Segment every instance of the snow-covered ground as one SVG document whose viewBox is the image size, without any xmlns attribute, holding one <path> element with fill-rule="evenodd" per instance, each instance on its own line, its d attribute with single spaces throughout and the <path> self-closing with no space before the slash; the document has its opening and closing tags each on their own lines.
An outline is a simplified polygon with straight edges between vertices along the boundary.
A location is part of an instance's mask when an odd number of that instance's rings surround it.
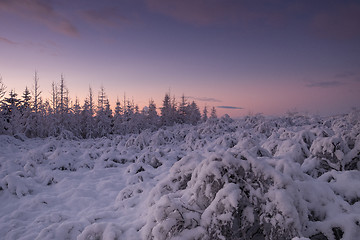
<svg viewBox="0 0 360 240">
<path fill-rule="evenodd" d="M 256 116 L 234 121 L 226 117 L 195 126 L 186 125 L 163 128 L 155 132 L 145 131 L 140 134 L 88 140 L 71 139 L 71 134 L 64 134 L 62 138 L 30 139 L 20 136 L 0 136 L 0 239 L 208 239 L 360 239 L 360 124 L 358 112 L 354 112 L 347 115 L 323 119 L 303 116 L 272 118 Z"/>
</svg>

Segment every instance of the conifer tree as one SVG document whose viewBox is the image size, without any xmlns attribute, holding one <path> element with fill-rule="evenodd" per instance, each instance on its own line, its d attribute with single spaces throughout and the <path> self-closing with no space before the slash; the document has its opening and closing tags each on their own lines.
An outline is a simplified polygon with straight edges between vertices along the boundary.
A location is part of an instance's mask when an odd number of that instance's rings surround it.
<svg viewBox="0 0 360 240">
<path fill-rule="evenodd" d="M 86 98 L 82 107 L 81 116 L 80 136 L 85 139 L 86 138 L 90 138 L 94 137 L 93 130 L 92 122 L 93 119 L 91 115 L 89 100 L 90 99 Z"/>
<path fill-rule="evenodd" d="M 3 83 L 2 78 L 2 76 L 0 76 L 0 101 L 1 103 L 2 99 L 5 95 L 6 91 L 6 87 Z"/>
<path fill-rule="evenodd" d="M 185 98 L 184 93 L 181 98 L 181 101 L 179 107 L 178 114 L 179 116 L 178 123 L 183 124 L 181 123 L 185 123 L 187 122 L 188 112 L 188 104 Z"/>
<path fill-rule="evenodd" d="M 98 96 L 98 105 L 95 120 L 95 131 L 97 136 L 100 137 L 105 136 L 111 132 L 112 116 L 112 112 L 110 106 L 109 101 L 106 97 L 105 89 L 102 85 Z"/>
<path fill-rule="evenodd" d="M 117 98 L 115 110 L 113 120 L 113 127 L 112 132 L 115 134 L 122 134 L 123 132 L 122 128 L 121 130 L 122 120 L 122 116 L 123 108 L 121 106 L 121 102 L 120 104 L 119 98 Z"/>
<path fill-rule="evenodd" d="M 82 108 L 81 117 L 81 137 L 86 138 L 91 138 L 95 137 L 95 133 L 94 129 L 95 125 L 93 115 L 94 117 L 94 111 L 93 94 L 92 89 L 89 85 L 89 94 L 87 98 L 85 100 Z"/>
<path fill-rule="evenodd" d="M 201 114 L 199 109 L 196 103 L 194 102 L 196 101 L 192 101 L 191 105 L 190 106 L 190 112 L 189 119 L 189 123 L 194 125 L 198 123 L 201 119 Z"/>
<path fill-rule="evenodd" d="M 216 108 L 214 107 L 212 107 L 210 118 L 211 119 L 217 119 Z"/>
<path fill-rule="evenodd" d="M 39 83 L 39 78 L 36 70 L 35 73 L 34 77 L 33 94 L 33 100 L 34 98 L 33 106 L 35 113 L 37 113 L 39 106 L 39 100 L 41 93 Z"/>
<path fill-rule="evenodd" d="M 27 127 L 28 120 L 30 117 L 30 116 L 32 113 L 30 99 L 31 101 L 31 94 L 27 86 L 26 87 L 23 93 L 21 103 L 20 109 L 21 117 L 20 122 L 21 126 L 20 126 L 22 134 L 23 132 L 24 134 Z"/>
<path fill-rule="evenodd" d="M 63 118 L 63 116 L 66 112 L 66 101 L 67 103 L 66 96 L 66 89 L 63 74 L 61 74 L 61 76 L 59 88 L 59 104 L 58 106 L 59 112 L 62 118 Z"/>
<path fill-rule="evenodd" d="M 156 105 L 154 101 L 154 100 L 151 99 L 149 102 L 149 104 L 147 112 L 147 116 L 146 121 L 148 122 L 148 126 L 152 129 L 156 129 L 158 127 L 159 123 L 159 118 L 158 114 L 156 110 Z"/>
<path fill-rule="evenodd" d="M 94 105 L 93 94 L 91 86 L 89 86 L 89 94 L 88 98 L 89 110 L 90 116 L 93 117 L 95 113 L 95 109 Z"/>
<path fill-rule="evenodd" d="M 22 98 L 23 99 L 22 102 L 22 107 L 25 109 L 29 109 L 30 107 L 31 94 L 27 86 L 26 87 L 23 93 Z"/>
<path fill-rule="evenodd" d="M 173 125 L 173 112 L 172 114 L 173 108 L 171 102 L 170 95 L 167 93 L 166 93 L 163 101 L 163 105 L 161 109 L 161 124 L 167 126 Z"/>
<path fill-rule="evenodd" d="M 105 90 L 103 86 L 101 86 L 98 96 L 98 111 L 102 111 L 104 110 L 105 100 L 106 102 L 106 97 Z"/>
<path fill-rule="evenodd" d="M 76 97 L 75 100 L 75 102 L 73 106 L 73 110 L 71 119 L 70 130 L 71 131 L 73 132 L 75 136 L 80 136 L 81 132 L 81 123 L 82 125 L 81 118 L 81 108 L 78 97 Z"/>
<path fill-rule="evenodd" d="M 205 122 L 207 121 L 208 117 L 208 113 L 207 106 L 205 106 L 203 110 L 202 121 Z"/>
<path fill-rule="evenodd" d="M 58 91 L 59 89 L 58 96 L 58 104 L 56 112 L 57 116 L 55 119 L 57 123 L 58 127 L 57 134 L 59 134 L 65 130 L 69 130 L 70 128 L 70 121 L 71 123 L 70 116 L 70 109 L 69 104 L 70 106 L 69 91 L 67 87 L 66 88 L 64 77 L 62 73 L 61 76 Z"/>
<path fill-rule="evenodd" d="M 7 132 L 5 131 L 6 125 L 6 119 L 3 110 L 3 98 L 5 95 L 6 91 L 6 87 L 3 83 L 1 75 L 0 77 L 0 134 L 4 134 Z"/>
<path fill-rule="evenodd" d="M 58 93 L 57 84 L 54 82 L 52 82 L 51 96 L 51 100 L 52 112 L 54 113 L 58 113 L 57 109 L 58 105 Z"/>
<path fill-rule="evenodd" d="M 5 111 L 6 124 L 5 127 L 8 133 L 12 135 L 16 134 L 20 132 L 21 120 L 21 114 L 20 109 L 21 103 L 20 99 L 17 98 L 17 94 L 14 90 L 10 90 L 9 97 L 5 98 L 3 102 L 3 111 Z"/>
<path fill-rule="evenodd" d="M 47 109 L 50 108 L 50 104 L 48 100 L 43 100 L 41 96 L 39 99 L 38 106 L 38 113 L 36 114 L 37 122 L 35 130 L 36 128 L 36 136 L 41 137 L 46 137 L 50 136 L 50 132 L 49 132 L 51 128 L 52 127 L 58 131 L 56 132 L 54 133 L 56 134 L 51 134 L 51 136 L 58 136 L 59 132 L 59 126 L 57 125 L 54 126 L 53 120 L 49 118 L 48 112 Z"/>
</svg>

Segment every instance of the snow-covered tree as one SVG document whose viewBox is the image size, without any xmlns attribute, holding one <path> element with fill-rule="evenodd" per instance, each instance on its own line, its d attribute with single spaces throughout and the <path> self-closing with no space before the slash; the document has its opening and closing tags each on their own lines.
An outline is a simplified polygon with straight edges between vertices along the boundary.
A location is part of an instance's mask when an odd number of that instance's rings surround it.
<svg viewBox="0 0 360 240">
<path fill-rule="evenodd" d="M 151 99 L 149 102 L 149 103 L 146 114 L 146 121 L 150 129 L 156 129 L 158 127 L 159 123 L 159 118 L 158 114 L 156 110 L 156 106 L 155 102 Z"/>
<path fill-rule="evenodd" d="M 89 87 L 89 94 L 87 98 L 85 100 L 82 108 L 81 117 L 81 137 L 86 138 L 90 138 L 95 137 L 95 133 L 94 128 L 95 128 L 94 113 L 94 109 L 93 94 L 92 89 L 93 88 Z"/>
<path fill-rule="evenodd" d="M 31 93 L 30 92 L 27 86 L 26 87 L 23 93 L 22 98 L 23 99 L 22 102 L 22 107 L 26 109 L 30 108 Z"/>
<path fill-rule="evenodd" d="M 39 78 L 37 72 L 35 71 L 34 79 L 33 92 L 33 107 L 35 112 L 39 111 L 38 110 L 38 106 L 39 108 L 38 104 L 41 93 L 39 83 Z"/>
<path fill-rule="evenodd" d="M 103 86 L 102 85 L 98 94 L 98 111 L 103 111 L 105 106 L 106 97 L 105 90 Z"/>
<path fill-rule="evenodd" d="M 49 115 L 48 109 L 50 108 L 50 104 L 48 100 L 43 100 L 41 96 L 39 99 L 38 109 L 38 113 L 34 115 L 36 115 L 36 123 L 35 128 L 36 132 L 36 136 L 39 137 L 57 136 L 60 132 L 59 131 L 59 127 L 58 125 L 54 125 L 54 122 L 53 115 Z M 54 134 L 50 134 L 50 129 L 54 129 L 55 133 Z"/>
<path fill-rule="evenodd" d="M 106 96 L 105 90 L 103 86 L 101 86 L 98 97 L 98 105 L 96 113 L 95 122 L 95 131 L 98 137 L 106 136 L 106 135 L 111 133 L 112 127 L 112 111 L 110 107 L 109 101 Z"/>
<path fill-rule="evenodd" d="M 52 111 L 53 113 L 57 113 L 57 108 L 59 100 L 58 99 L 58 93 L 57 84 L 54 82 L 52 82 L 51 95 L 51 101 Z"/>
<path fill-rule="evenodd" d="M 189 107 L 189 111 L 190 113 L 188 119 L 189 119 L 189 123 L 194 125 L 198 123 L 201 119 L 201 114 L 199 109 L 196 103 L 194 102 L 196 101 L 192 101 L 192 102 Z"/>
<path fill-rule="evenodd" d="M 93 94 L 91 86 L 89 86 L 89 93 L 88 98 L 89 112 L 91 117 L 93 117 L 95 113 L 95 107 L 93 98 Z"/>
<path fill-rule="evenodd" d="M 75 100 L 75 102 L 72 108 L 72 112 L 70 124 L 70 128 L 69 130 L 76 136 L 80 136 L 81 134 L 81 123 L 82 125 L 81 118 L 81 108 L 78 97 L 76 97 Z"/>
<path fill-rule="evenodd" d="M 187 118 L 189 113 L 188 110 L 189 110 L 187 101 L 186 100 L 184 94 L 183 94 L 181 98 L 181 101 L 179 105 L 178 112 L 178 123 L 182 124 L 187 122 Z"/>
<path fill-rule="evenodd" d="M 207 121 L 208 117 L 208 110 L 206 105 L 203 110 L 202 121 L 205 122 Z"/>
<path fill-rule="evenodd" d="M 5 128 L 6 124 L 6 120 L 3 110 L 2 112 L 3 98 L 5 95 L 6 91 L 6 87 L 3 83 L 2 78 L 2 76 L 0 76 L 0 134 L 4 134 L 6 133 Z"/>
<path fill-rule="evenodd" d="M 161 108 L 161 125 L 168 126 L 170 126 L 174 124 L 176 119 L 176 112 L 177 112 L 176 108 L 175 99 L 171 100 L 170 95 L 169 93 L 166 93 L 163 101 L 163 105 Z"/>
<path fill-rule="evenodd" d="M 31 101 L 31 94 L 28 88 L 29 87 L 26 87 L 23 93 L 21 103 L 20 109 L 21 117 L 20 121 L 21 127 L 20 125 L 21 131 L 20 129 L 21 133 L 24 133 L 26 128 L 26 125 L 30 116 L 32 112 L 31 104 L 30 99 Z"/>
<path fill-rule="evenodd" d="M 122 134 L 124 132 L 121 128 L 123 120 L 122 115 L 123 111 L 123 107 L 121 107 L 121 102 L 120 104 L 119 98 L 117 98 L 116 105 L 114 113 L 113 122 L 113 127 L 112 132 L 115 134 Z"/>
<path fill-rule="evenodd" d="M 66 86 L 65 83 L 64 77 L 62 74 L 61 77 L 59 87 L 59 92 L 58 94 L 59 98 L 58 107 L 60 115 L 61 116 L 63 121 L 64 121 L 65 116 L 69 111 L 69 105 L 70 101 L 69 96 L 69 91 Z"/>
<path fill-rule="evenodd" d="M 8 97 L 4 99 L 3 104 L 2 110 L 4 111 L 5 121 L 6 119 L 5 125 L 6 123 L 5 128 L 8 133 L 12 135 L 19 133 L 21 128 L 21 111 L 20 113 L 21 101 L 17 97 L 18 94 L 13 90 L 11 90 Z"/>
<path fill-rule="evenodd" d="M 212 107 L 210 118 L 211 119 L 217 119 L 216 108 L 214 107 Z"/>
<path fill-rule="evenodd" d="M 0 76 L 0 101 L 1 103 L 2 99 L 5 95 L 6 91 L 6 87 L 3 83 L 2 78 L 2 76 Z"/>
</svg>

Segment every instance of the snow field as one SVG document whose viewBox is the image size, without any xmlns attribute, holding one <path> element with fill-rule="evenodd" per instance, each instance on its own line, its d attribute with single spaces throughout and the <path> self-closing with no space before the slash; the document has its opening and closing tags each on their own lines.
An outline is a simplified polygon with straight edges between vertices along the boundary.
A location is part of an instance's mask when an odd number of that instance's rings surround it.
<svg viewBox="0 0 360 240">
<path fill-rule="evenodd" d="M 347 115 L 323 119 L 303 116 L 272 118 L 256 116 L 234 121 L 226 117 L 195 126 L 189 125 L 178 125 L 153 132 L 148 130 L 138 134 L 86 140 L 75 139 L 69 134 L 63 134 L 60 138 L 30 139 L 20 136 L 0 136 L 0 235 L 5 239 L 310 239 L 357 239 L 360 233 L 360 125 L 358 112 L 354 112 Z"/>
</svg>

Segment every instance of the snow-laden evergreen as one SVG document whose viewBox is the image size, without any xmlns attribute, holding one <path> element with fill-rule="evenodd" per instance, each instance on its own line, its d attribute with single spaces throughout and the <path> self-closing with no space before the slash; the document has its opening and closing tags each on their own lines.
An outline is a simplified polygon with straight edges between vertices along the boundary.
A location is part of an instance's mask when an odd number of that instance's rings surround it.
<svg viewBox="0 0 360 240">
<path fill-rule="evenodd" d="M 355 111 L 347 115 L 325 118 L 295 115 L 286 117 L 272 118 L 254 116 L 235 121 L 227 116 L 218 119 L 211 117 L 204 123 L 198 125 L 184 124 L 144 130 L 140 133 L 123 135 L 111 135 L 105 138 L 79 140 L 73 133 L 64 131 L 56 137 L 30 139 L 20 134 L 14 136 L 0 135 L 0 235 L 2 239 L 295 239 L 357 239 L 360 234 L 360 131 L 359 112 Z"/>
</svg>

